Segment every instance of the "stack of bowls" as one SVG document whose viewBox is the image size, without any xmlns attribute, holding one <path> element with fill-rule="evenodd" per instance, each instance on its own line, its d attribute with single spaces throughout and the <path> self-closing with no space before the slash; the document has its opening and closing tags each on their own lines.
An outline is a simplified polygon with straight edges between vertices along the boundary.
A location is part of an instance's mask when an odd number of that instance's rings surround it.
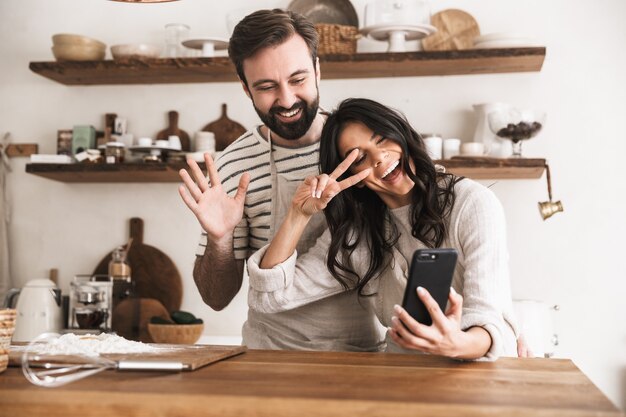
<svg viewBox="0 0 626 417">
<path fill-rule="evenodd" d="M 56 34 L 52 36 L 53 45 L 52 50 L 53 54 L 58 61 L 80 61 L 103 60 L 106 52 L 106 44 L 97 40 L 85 36 L 72 34 Z"/>
<path fill-rule="evenodd" d="M 15 309 L 0 309 L 0 373 L 7 369 L 8 363 L 8 354 L 11 341 L 15 328 L 15 322 L 17 313 Z"/>
</svg>

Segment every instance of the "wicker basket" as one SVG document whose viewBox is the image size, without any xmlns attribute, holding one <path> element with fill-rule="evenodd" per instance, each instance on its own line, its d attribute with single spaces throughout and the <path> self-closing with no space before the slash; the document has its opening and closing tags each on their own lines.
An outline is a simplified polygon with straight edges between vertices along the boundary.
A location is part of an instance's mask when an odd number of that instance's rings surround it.
<svg viewBox="0 0 626 417">
<path fill-rule="evenodd" d="M 337 54 L 352 54 L 356 53 L 357 45 L 357 41 L 361 36 L 358 32 L 358 28 L 354 26 L 321 23 L 314 25 L 319 35 L 319 40 L 318 55 Z"/>
</svg>

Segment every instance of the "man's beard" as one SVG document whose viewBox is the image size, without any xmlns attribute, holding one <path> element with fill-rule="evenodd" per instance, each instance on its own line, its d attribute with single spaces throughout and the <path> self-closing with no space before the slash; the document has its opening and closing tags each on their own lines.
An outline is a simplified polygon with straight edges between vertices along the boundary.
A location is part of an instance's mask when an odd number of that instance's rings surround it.
<svg viewBox="0 0 626 417">
<path fill-rule="evenodd" d="M 302 100 L 294 104 L 289 110 L 279 106 L 275 106 L 270 109 L 268 113 L 264 113 L 254 105 L 255 110 L 262 121 L 270 130 L 278 135 L 282 138 L 289 140 L 297 140 L 304 136 L 311 126 L 317 114 L 319 107 L 319 93 L 313 102 L 309 104 Z M 277 118 L 276 114 L 280 112 L 287 112 L 302 108 L 302 114 L 297 121 L 290 123 L 284 123 Z"/>
</svg>

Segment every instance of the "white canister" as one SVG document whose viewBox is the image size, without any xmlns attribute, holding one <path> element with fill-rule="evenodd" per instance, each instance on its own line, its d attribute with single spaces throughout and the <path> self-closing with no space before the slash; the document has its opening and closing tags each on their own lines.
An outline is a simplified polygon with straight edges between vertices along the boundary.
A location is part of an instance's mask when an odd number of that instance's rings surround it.
<svg viewBox="0 0 626 417">
<path fill-rule="evenodd" d="M 432 160 L 439 160 L 443 158 L 442 149 L 443 151 L 443 140 L 441 136 L 437 134 L 423 134 L 422 137 L 427 151 Z"/>
<path fill-rule="evenodd" d="M 443 159 L 450 159 L 455 156 L 459 155 L 460 153 L 461 140 L 457 138 L 448 138 L 443 140 Z"/>
<path fill-rule="evenodd" d="M 194 148 L 196 152 L 208 152 L 210 153 L 215 152 L 215 136 L 213 132 L 199 131 L 194 134 Z"/>
</svg>

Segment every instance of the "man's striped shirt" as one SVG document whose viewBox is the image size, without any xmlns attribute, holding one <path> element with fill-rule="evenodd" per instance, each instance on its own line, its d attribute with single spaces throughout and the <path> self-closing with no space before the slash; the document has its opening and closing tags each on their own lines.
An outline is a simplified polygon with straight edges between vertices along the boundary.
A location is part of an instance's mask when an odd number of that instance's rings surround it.
<svg viewBox="0 0 626 417">
<path fill-rule="evenodd" d="M 250 176 L 250 182 L 245 200 L 243 218 L 234 230 L 234 253 L 236 259 L 245 259 L 254 252 L 269 242 L 270 236 L 270 225 L 272 206 L 272 191 L 269 142 L 259 133 L 259 127 L 247 132 L 225 149 L 216 161 L 216 165 L 223 188 L 232 197 L 236 192 L 241 174 L 248 172 Z M 306 177 L 319 174 L 318 162 L 319 158 L 319 143 L 297 148 L 286 148 L 272 143 L 274 161 L 277 173 L 283 180 L 302 182 Z M 203 231 L 197 251 L 197 255 L 201 256 L 204 252 L 207 244 L 207 235 Z M 282 196 L 282 198 L 290 200 L 293 196 Z"/>
</svg>

